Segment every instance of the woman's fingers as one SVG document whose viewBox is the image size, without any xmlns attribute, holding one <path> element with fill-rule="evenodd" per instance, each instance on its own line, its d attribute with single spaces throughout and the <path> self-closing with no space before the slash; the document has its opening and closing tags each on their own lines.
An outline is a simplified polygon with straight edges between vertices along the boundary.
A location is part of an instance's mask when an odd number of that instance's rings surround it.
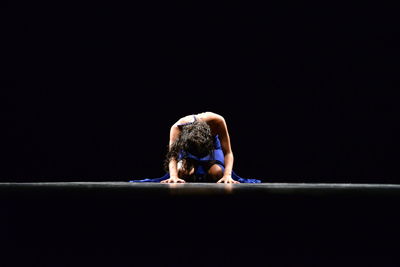
<svg viewBox="0 0 400 267">
<path fill-rule="evenodd" d="M 241 183 L 237 181 L 232 179 L 221 179 L 216 183 L 223 183 L 228 184 L 235 183 L 233 184 L 238 184 Z"/>
<path fill-rule="evenodd" d="M 170 178 L 169 179 L 161 181 L 160 183 L 185 183 L 185 180 L 180 179 L 176 179 Z"/>
</svg>

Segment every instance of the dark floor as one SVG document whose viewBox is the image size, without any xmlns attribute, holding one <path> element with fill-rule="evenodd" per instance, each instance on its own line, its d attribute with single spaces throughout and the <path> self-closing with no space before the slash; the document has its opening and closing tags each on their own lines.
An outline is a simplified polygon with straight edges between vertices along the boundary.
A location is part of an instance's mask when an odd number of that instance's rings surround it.
<svg viewBox="0 0 400 267">
<path fill-rule="evenodd" d="M 245 184 L 234 185 L 212 184 L 143 184 L 119 182 L 82 183 L 0 183 L 0 225 L 3 230 L 1 240 L 4 255 L 1 266 L 399 266 L 398 250 L 400 237 L 399 222 L 400 185 L 356 184 Z"/>
</svg>

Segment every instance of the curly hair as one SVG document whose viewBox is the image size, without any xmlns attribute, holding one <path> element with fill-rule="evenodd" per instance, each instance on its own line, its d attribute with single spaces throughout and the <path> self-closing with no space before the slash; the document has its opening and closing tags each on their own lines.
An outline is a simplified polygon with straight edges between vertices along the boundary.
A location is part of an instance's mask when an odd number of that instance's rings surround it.
<svg viewBox="0 0 400 267">
<path fill-rule="evenodd" d="M 179 156 L 184 159 L 188 157 L 188 153 L 201 158 L 211 154 L 213 156 L 214 146 L 214 140 L 212 136 L 210 127 L 207 123 L 202 121 L 197 120 L 193 122 L 193 123 L 181 126 L 181 132 L 178 137 L 169 147 L 164 164 L 164 168 L 168 173 L 169 169 L 169 162 L 173 159 L 178 160 Z M 182 160 L 184 170 L 191 170 L 194 166 L 193 161 L 189 160 Z"/>
</svg>

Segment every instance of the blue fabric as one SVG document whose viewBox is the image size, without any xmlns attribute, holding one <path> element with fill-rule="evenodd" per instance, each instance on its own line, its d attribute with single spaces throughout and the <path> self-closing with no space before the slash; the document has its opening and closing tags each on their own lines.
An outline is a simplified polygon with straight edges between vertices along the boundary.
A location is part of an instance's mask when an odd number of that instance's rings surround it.
<svg viewBox="0 0 400 267">
<path fill-rule="evenodd" d="M 187 157 L 196 160 L 198 163 L 198 168 L 196 168 L 195 176 L 202 177 L 206 175 L 207 171 L 203 166 L 207 164 L 208 162 L 213 161 L 217 164 L 224 170 L 224 156 L 220 142 L 218 136 L 214 136 L 214 145 L 215 149 L 213 155 L 211 154 L 201 158 L 199 158 L 187 152 L 182 151 L 179 156 L 178 160 L 180 160 Z M 242 183 L 261 183 L 261 180 L 255 179 L 249 179 L 243 178 L 239 176 L 232 170 L 232 179 L 233 179 Z M 164 180 L 171 178 L 168 172 L 164 176 L 157 178 L 149 178 L 138 180 L 132 180 L 128 182 L 160 182 Z M 201 177 L 200 180 L 201 182 Z"/>
<path fill-rule="evenodd" d="M 159 178 L 148 178 L 140 180 L 132 180 L 128 182 L 151 182 L 158 183 L 162 181 L 170 178 L 170 177 L 169 173 L 166 173 L 165 175 Z M 233 180 L 239 181 L 241 183 L 261 183 L 261 180 L 255 179 L 248 179 L 240 177 L 233 171 L 232 172 L 232 176 Z"/>
<path fill-rule="evenodd" d="M 195 176 L 199 178 L 199 181 L 203 180 L 207 172 L 204 166 L 211 161 L 212 161 L 219 165 L 223 170 L 225 169 L 224 162 L 224 155 L 220 141 L 217 134 L 214 138 L 214 152 L 211 154 L 201 158 L 195 156 L 185 151 L 181 151 L 178 157 L 178 161 L 185 158 L 189 158 L 197 161 L 197 166 Z M 232 179 L 233 179 L 242 183 L 261 183 L 261 180 L 255 179 L 248 179 L 240 177 L 232 170 Z M 148 178 L 140 180 L 132 180 L 128 182 L 160 182 L 164 180 L 171 178 L 168 172 L 164 176 L 157 178 Z M 177 126 L 183 126 L 191 124 L 198 119 L 194 115 L 194 121 L 179 125 Z"/>
<path fill-rule="evenodd" d="M 188 158 L 192 159 L 196 161 L 198 166 L 196 169 L 196 171 L 195 175 L 201 177 L 199 176 L 204 176 L 208 173 L 204 166 L 209 165 L 208 163 L 213 162 L 219 165 L 222 169 L 223 170 L 225 169 L 224 162 L 224 156 L 221 145 L 221 144 L 217 134 L 214 138 L 214 152 L 204 157 L 200 158 L 190 153 L 185 151 L 181 151 L 178 157 L 178 161 L 184 159 L 184 158 Z"/>
</svg>

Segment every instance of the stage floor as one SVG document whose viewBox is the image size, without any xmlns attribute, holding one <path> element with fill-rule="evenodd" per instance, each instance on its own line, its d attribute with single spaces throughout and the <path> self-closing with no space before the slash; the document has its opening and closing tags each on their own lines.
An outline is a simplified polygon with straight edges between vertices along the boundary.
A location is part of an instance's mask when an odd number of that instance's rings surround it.
<svg viewBox="0 0 400 267">
<path fill-rule="evenodd" d="M 35 183 L 0 183 L 0 228 L 2 235 L 3 252 L 14 253 L 24 256 L 11 257 L 16 266 L 200 266 L 389 266 L 399 266 L 397 245 L 400 239 L 400 217 L 397 212 L 400 201 L 400 185 L 390 184 L 342 184 L 296 183 L 228 184 L 198 183 L 172 184 L 116 182 L 39 182 Z"/>
<path fill-rule="evenodd" d="M 9 192 L 17 193 L 19 192 L 66 191 L 109 192 L 116 192 L 141 195 L 147 194 L 172 195 L 258 195 L 256 196 L 279 194 L 304 194 L 309 195 L 332 194 L 350 194 L 354 195 L 363 194 L 400 194 L 400 185 L 394 184 L 365 184 L 343 183 L 272 183 L 250 184 L 228 184 L 206 183 L 165 184 L 157 183 L 141 183 L 119 182 L 38 182 L 36 183 L 0 183 L 0 192 L 3 194 Z"/>
</svg>

